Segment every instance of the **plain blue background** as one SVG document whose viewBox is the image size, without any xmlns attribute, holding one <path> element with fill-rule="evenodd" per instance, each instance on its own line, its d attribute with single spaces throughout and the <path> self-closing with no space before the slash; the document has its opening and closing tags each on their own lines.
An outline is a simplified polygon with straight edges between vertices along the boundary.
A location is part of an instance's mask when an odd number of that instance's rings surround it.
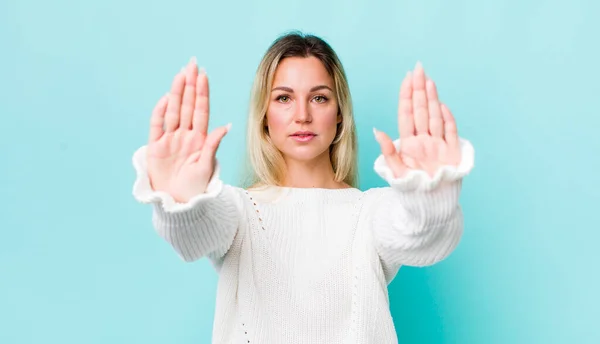
<svg viewBox="0 0 600 344">
<path fill-rule="evenodd" d="M 401 343 L 600 343 L 599 259 L 600 99 L 598 95 L 600 48 L 598 43 L 600 6 L 591 0 L 559 1 L 364 1 L 234 1 L 60 1 L 6 0 L 0 4 L 0 230 L 0 343 L 209 343 L 217 277 L 206 260 L 186 265 L 152 230 L 150 208 L 136 203 L 130 194 L 134 177 L 130 154 L 146 141 L 150 112 L 157 99 L 168 90 L 173 75 L 194 55 L 206 69 L 211 81 L 212 127 L 234 122 L 219 152 L 225 181 L 236 185 L 243 150 L 247 103 L 254 71 L 266 47 L 280 34 L 294 28 L 319 35 L 329 41 L 340 55 L 350 79 L 358 123 L 362 188 L 384 185 L 371 169 L 379 150 L 371 134 L 373 126 L 396 136 L 397 91 L 402 77 L 419 59 L 439 86 L 440 95 L 456 115 L 461 135 L 472 141 L 476 149 L 476 167 L 465 182 L 462 201 L 466 217 L 465 237 L 453 255 L 436 266 L 421 269 L 404 267 L 390 287 L 392 310 Z"/>
</svg>

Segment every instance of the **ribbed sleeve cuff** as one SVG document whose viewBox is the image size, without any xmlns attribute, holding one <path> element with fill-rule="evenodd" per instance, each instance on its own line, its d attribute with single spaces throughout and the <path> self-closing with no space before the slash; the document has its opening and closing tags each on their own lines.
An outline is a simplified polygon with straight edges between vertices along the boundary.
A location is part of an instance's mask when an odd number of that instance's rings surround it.
<svg viewBox="0 0 600 344">
<path fill-rule="evenodd" d="M 215 199 L 209 202 L 202 202 L 197 206 L 188 211 L 182 212 L 166 212 L 158 203 L 154 204 L 153 222 L 159 234 L 177 248 L 179 254 L 185 261 L 192 261 L 207 254 L 212 254 L 216 256 L 222 256 L 226 252 L 232 241 L 238 227 L 239 220 L 236 208 L 231 196 L 226 193 L 230 190 L 224 189 Z"/>
</svg>

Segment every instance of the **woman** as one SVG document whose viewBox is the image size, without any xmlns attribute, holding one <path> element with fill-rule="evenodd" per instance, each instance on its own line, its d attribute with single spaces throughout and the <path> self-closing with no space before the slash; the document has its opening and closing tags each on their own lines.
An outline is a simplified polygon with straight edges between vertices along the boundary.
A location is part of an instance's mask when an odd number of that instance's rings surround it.
<svg viewBox="0 0 600 344">
<path fill-rule="evenodd" d="M 170 93 L 159 100 L 153 112 L 148 144 L 135 152 L 133 161 L 138 174 L 133 193 L 140 202 L 154 205 L 153 223 L 157 231 L 186 262 L 208 257 L 220 274 L 213 331 L 213 343 L 397 343 L 397 338 L 389 308 L 387 287 L 402 265 L 427 266 L 445 259 L 457 245 L 463 230 L 463 219 L 458 201 L 462 179 L 473 166 L 473 148 L 467 140 L 459 139 L 452 114 L 438 99 L 434 82 L 426 77 L 420 64 L 405 77 L 401 85 L 398 118 L 402 145 L 382 132 L 374 131 L 383 153 L 374 163 L 374 169 L 390 186 L 363 191 L 356 188 L 356 138 L 350 94 L 344 70 L 337 56 L 327 43 L 317 37 L 294 34 L 283 35 L 272 44 L 259 66 L 253 88 L 247 134 L 249 155 L 252 168 L 251 186 L 245 189 L 224 184 L 219 177 L 219 165 L 214 153 L 230 126 L 220 127 L 208 134 L 209 98 L 207 77 L 192 60 L 174 79 Z"/>
</svg>

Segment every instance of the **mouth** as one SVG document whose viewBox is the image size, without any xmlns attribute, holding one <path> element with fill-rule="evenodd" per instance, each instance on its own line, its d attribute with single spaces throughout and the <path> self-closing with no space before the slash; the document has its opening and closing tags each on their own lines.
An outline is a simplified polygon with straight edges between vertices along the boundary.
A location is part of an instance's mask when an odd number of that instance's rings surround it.
<svg viewBox="0 0 600 344">
<path fill-rule="evenodd" d="M 289 136 L 295 140 L 301 142 L 306 142 L 311 140 L 316 136 L 318 136 L 314 133 L 309 131 L 298 131 Z"/>
</svg>

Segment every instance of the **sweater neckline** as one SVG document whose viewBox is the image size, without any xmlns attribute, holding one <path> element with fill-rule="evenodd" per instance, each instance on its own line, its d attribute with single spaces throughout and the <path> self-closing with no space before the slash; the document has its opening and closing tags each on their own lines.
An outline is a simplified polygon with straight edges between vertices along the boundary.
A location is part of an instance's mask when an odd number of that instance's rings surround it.
<svg viewBox="0 0 600 344">
<path fill-rule="evenodd" d="M 263 186 L 253 189 L 246 190 L 246 192 L 262 202 L 278 202 L 288 200 L 294 200 L 303 202 L 308 201 L 324 200 L 332 202 L 347 202 L 359 197 L 362 193 L 361 190 L 353 187 L 332 189 L 326 188 L 308 188 L 268 185 L 270 186 Z"/>
</svg>

